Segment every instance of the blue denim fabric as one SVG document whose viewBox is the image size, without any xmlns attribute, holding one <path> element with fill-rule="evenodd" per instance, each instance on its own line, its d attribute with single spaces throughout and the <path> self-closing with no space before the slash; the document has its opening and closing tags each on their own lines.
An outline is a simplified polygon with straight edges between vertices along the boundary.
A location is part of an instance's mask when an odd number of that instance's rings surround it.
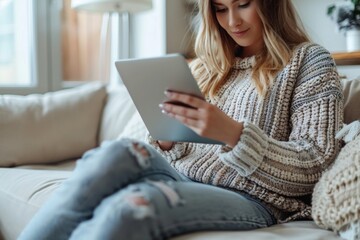
<svg viewBox="0 0 360 240">
<path fill-rule="evenodd" d="M 268 210 L 260 202 L 236 192 L 205 184 L 193 182 L 173 169 L 169 164 L 157 151 L 147 144 L 127 139 L 118 141 L 108 142 L 100 147 L 86 152 L 83 157 L 78 163 L 71 177 L 65 181 L 33 218 L 19 237 L 20 240 L 63 239 L 118 239 L 135 240 L 166 239 L 172 236 L 202 230 L 247 230 L 265 227 L 275 224 L 275 220 Z M 140 152 L 139 148 L 145 150 L 145 154 Z"/>
</svg>

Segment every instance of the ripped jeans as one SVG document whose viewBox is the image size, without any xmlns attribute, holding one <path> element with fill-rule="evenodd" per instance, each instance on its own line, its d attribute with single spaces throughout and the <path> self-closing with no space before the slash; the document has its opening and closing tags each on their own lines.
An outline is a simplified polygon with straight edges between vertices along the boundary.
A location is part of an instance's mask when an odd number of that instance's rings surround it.
<svg viewBox="0 0 360 240">
<path fill-rule="evenodd" d="M 275 220 L 265 206 L 250 197 L 229 190 L 192 181 L 177 172 L 157 151 L 147 144 L 127 139 L 118 141 L 108 142 L 100 147 L 86 152 L 77 165 L 71 177 L 62 184 L 32 219 L 20 236 L 19 240 L 40 240 L 73 239 L 100 240 L 113 239 L 136 240 L 167 239 L 173 236 L 197 231 L 216 230 L 248 230 L 265 227 L 275 224 Z"/>
</svg>

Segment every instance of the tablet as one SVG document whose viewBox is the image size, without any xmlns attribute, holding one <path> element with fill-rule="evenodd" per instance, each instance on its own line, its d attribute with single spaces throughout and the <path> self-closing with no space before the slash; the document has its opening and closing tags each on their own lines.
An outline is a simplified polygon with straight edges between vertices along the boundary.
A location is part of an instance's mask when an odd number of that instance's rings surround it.
<svg viewBox="0 0 360 240">
<path fill-rule="evenodd" d="M 192 142 L 210 144 L 223 144 L 222 142 L 199 136 L 198 134 L 177 120 L 170 117 L 162 113 L 159 104 L 167 100 L 164 91 L 169 90 L 190 94 L 198 97 L 204 99 L 204 98 L 189 68 L 185 58 L 179 54 L 170 54 L 164 56 L 153 58 L 132 59 L 120 60 L 115 62 L 116 67 L 122 81 L 126 87 L 136 107 L 150 134 L 154 139 L 158 140 L 180 142 Z"/>
</svg>

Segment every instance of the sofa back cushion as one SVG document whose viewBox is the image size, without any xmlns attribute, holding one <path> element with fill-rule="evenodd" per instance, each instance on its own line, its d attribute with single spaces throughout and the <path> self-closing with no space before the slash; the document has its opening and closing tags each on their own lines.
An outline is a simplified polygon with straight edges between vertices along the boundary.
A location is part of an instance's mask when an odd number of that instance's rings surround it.
<svg viewBox="0 0 360 240">
<path fill-rule="evenodd" d="M 97 137 L 101 114 L 106 96 L 106 88 L 100 84 L 89 84 L 83 86 L 51 93 L 41 94 L 35 94 L 26 96 L 4 95 L 0 96 L 0 167 L 7 167 L 28 164 L 56 162 L 79 157 L 87 150 L 97 146 Z"/>
<path fill-rule="evenodd" d="M 108 140 L 113 140 L 117 138 L 124 130 L 129 121 L 132 117 L 136 110 L 135 105 L 134 105 L 128 92 L 124 85 L 116 85 L 108 88 L 108 95 L 102 116 L 100 128 L 99 133 L 99 143 Z"/>
<path fill-rule="evenodd" d="M 359 108 L 360 100 L 360 75 L 359 77 L 351 80 L 345 80 L 342 82 L 343 86 L 344 100 L 344 122 L 348 124 L 356 120 L 360 120 L 360 106 Z"/>
</svg>

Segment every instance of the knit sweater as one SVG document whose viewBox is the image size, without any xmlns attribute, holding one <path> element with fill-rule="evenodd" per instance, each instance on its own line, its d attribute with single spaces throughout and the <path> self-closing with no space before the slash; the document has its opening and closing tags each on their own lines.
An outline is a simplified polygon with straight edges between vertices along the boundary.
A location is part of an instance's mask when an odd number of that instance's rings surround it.
<svg viewBox="0 0 360 240">
<path fill-rule="evenodd" d="M 148 136 L 148 142 L 154 146 L 169 162 L 178 171 L 196 181 L 229 189 L 239 192 L 245 192 L 260 200 L 271 209 L 279 223 L 301 218 L 311 218 L 310 196 L 316 183 L 325 169 L 332 163 L 339 150 L 339 142 L 335 138 L 335 134 L 342 127 L 343 105 L 343 97 L 340 82 L 334 61 L 328 51 L 316 44 L 308 43 L 299 45 L 294 51 L 288 65 L 278 73 L 267 93 L 264 97 L 259 96 L 251 77 L 256 58 L 255 56 L 236 59 L 226 83 L 220 88 L 215 97 L 206 100 L 215 105 L 230 117 L 237 121 L 244 123 L 244 129 L 236 146 L 232 148 L 227 146 L 193 143 L 177 143 L 168 151 L 161 150 L 155 140 Z"/>
</svg>

